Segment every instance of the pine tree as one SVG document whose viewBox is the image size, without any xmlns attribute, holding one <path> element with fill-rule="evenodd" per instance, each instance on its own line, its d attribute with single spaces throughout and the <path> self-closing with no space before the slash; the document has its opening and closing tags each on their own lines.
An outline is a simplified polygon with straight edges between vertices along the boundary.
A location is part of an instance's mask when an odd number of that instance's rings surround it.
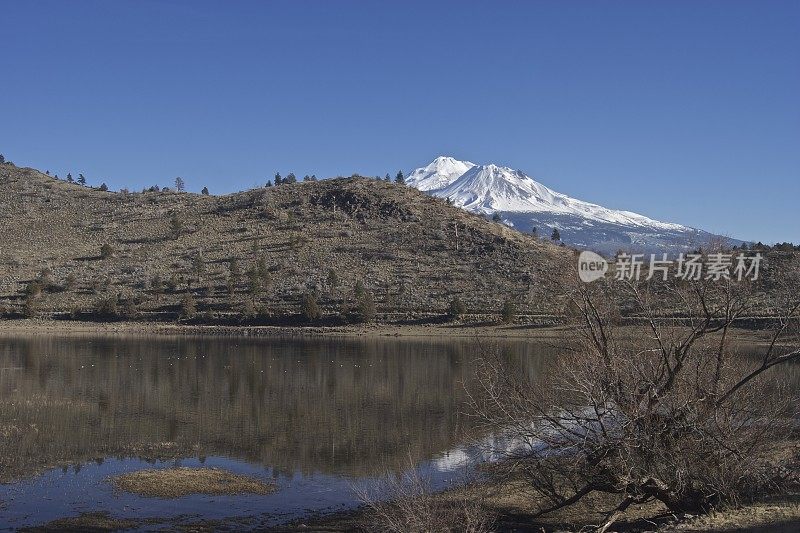
<svg viewBox="0 0 800 533">
<path fill-rule="evenodd" d="M 241 277 L 241 272 L 237 257 L 232 257 L 229 262 L 229 270 L 230 278 L 236 283 L 238 283 Z"/>
<path fill-rule="evenodd" d="M 175 180 L 175 187 L 176 191 L 181 192 L 185 191 L 185 181 L 180 177 L 176 177 Z"/>
<path fill-rule="evenodd" d="M 27 293 L 24 300 L 22 313 L 23 312 L 24 316 L 31 318 L 37 316 L 38 306 L 38 297 L 34 296 L 30 293 Z"/>
<path fill-rule="evenodd" d="M 405 185 L 405 178 L 401 169 L 397 174 L 395 178 L 395 182 L 398 184 Z"/>
<path fill-rule="evenodd" d="M 354 290 L 354 294 L 357 300 L 363 297 L 366 292 L 365 289 L 363 282 L 360 280 L 358 280 L 355 285 Z"/>
<path fill-rule="evenodd" d="M 270 281 L 270 276 L 266 261 L 264 257 L 261 257 L 257 262 L 256 268 L 258 274 L 261 279 L 264 286 L 268 285 Z"/>
<path fill-rule="evenodd" d="M 336 270 L 330 269 L 327 278 L 327 284 L 329 288 L 333 290 L 337 289 L 339 284 L 339 280 L 338 276 L 335 271 Z"/>
<path fill-rule="evenodd" d="M 263 289 L 263 282 L 262 278 L 259 274 L 258 269 L 254 267 L 247 270 L 248 286 L 248 291 L 250 294 L 254 306 L 255 304 L 256 298 L 260 295 Z"/>
<path fill-rule="evenodd" d="M 513 322 L 517 313 L 515 304 L 510 300 L 506 300 L 503 305 L 501 312 L 501 319 L 503 323 L 508 324 Z"/>
<path fill-rule="evenodd" d="M 531 231 L 532 236 L 536 237 L 537 235 L 538 237 L 537 229 L 538 228 L 534 226 Z"/>
<path fill-rule="evenodd" d="M 82 185 L 86 185 L 87 181 L 83 174 L 81 173 L 79 174 L 78 183 Z M 68 178 L 70 177 L 68 174 Z"/>
<path fill-rule="evenodd" d="M 210 195 L 209 190 L 208 188 L 204 186 L 202 190 L 201 189 L 201 194 L 204 195 Z"/>
<path fill-rule="evenodd" d="M 66 179 L 68 182 L 72 182 L 73 180 L 71 173 L 68 173 Z"/>
<path fill-rule="evenodd" d="M 356 309 L 359 321 L 363 323 L 368 323 L 374 321 L 376 314 L 376 309 L 373 296 L 371 292 L 367 292 L 365 291 L 358 300 Z"/>
<path fill-rule="evenodd" d="M 289 184 L 296 183 L 297 179 L 294 173 L 290 172 L 287 176 L 284 181 L 284 183 Z"/>
<path fill-rule="evenodd" d="M 181 307 L 181 313 L 182 317 L 187 318 L 193 318 L 196 314 L 196 304 L 195 300 L 193 296 L 190 292 L 186 292 L 182 298 Z"/>
<path fill-rule="evenodd" d="M 5 158 L 2 153 L 1 155 L 0 153 L 0 164 L 4 164 L 5 162 Z"/>
<path fill-rule="evenodd" d="M 492 220 L 495 222 L 501 222 L 502 220 L 502 219 L 499 213 L 495 212 L 492 217 Z"/>
<path fill-rule="evenodd" d="M 279 186 L 277 185 L 281 185 L 283 182 L 280 173 L 276 173 L 274 177 L 274 185 Z"/>
<path fill-rule="evenodd" d="M 391 177 L 389 173 L 388 172 L 385 176 L 384 181 L 389 182 L 391 181 Z"/>
<path fill-rule="evenodd" d="M 102 183 L 99 188 L 100 191 L 107 192 L 108 190 L 108 186 L 104 183 Z"/>
<path fill-rule="evenodd" d="M 193 256 L 191 268 L 192 268 L 192 272 L 197 280 L 198 284 L 200 283 L 202 276 L 205 271 L 205 263 L 202 256 L 202 253 L 198 252 Z"/>
<path fill-rule="evenodd" d="M 551 236 L 551 240 L 554 241 L 560 241 L 561 239 L 560 233 L 558 229 L 554 227 Z"/>
<path fill-rule="evenodd" d="M 160 297 L 164 290 L 164 283 L 160 275 L 157 273 L 153 275 L 150 281 L 150 286 L 151 290 L 156 296 L 157 300 L 160 300 Z"/>
</svg>

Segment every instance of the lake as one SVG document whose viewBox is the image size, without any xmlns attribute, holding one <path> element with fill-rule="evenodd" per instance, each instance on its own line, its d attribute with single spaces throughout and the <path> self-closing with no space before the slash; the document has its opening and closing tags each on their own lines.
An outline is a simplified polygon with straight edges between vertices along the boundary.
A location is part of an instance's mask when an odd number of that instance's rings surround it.
<svg viewBox="0 0 800 533">
<path fill-rule="evenodd" d="M 436 489 L 464 478 L 464 466 L 470 450 L 460 446 L 472 428 L 471 418 L 464 414 L 465 384 L 472 380 L 478 341 L 461 340 L 357 339 L 262 339 L 90 336 L 69 336 L 0 338 L 0 491 L 0 527 L 11 528 L 40 525 L 57 518 L 89 512 L 108 512 L 115 517 L 155 518 L 161 523 L 188 524 L 201 519 L 230 520 L 244 528 L 278 524 L 311 514 L 344 510 L 358 504 L 352 488 L 388 473 L 417 468 Z M 177 465 L 219 467 L 277 483 L 278 491 L 266 496 L 189 496 L 174 500 L 162 500 L 114 491 L 108 477 L 145 468 L 169 468 Z M 536 375 L 544 373 L 556 350 L 544 342 L 504 341 L 500 348 L 519 363 L 520 371 Z"/>
<path fill-rule="evenodd" d="M 153 519 L 148 524 L 183 526 L 210 519 L 237 530 L 277 525 L 309 516 L 351 509 L 359 503 L 353 489 L 373 483 L 389 472 L 419 471 L 435 490 L 464 480 L 469 466 L 481 461 L 481 448 L 463 444 L 476 435 L 472 418 L 465 414 L 466 388 L 474 377 L 474 362 L 480 351 L 478 340 L 378 338 L 302 338 L 140 337 L 73 335 L 0 337 L 0 529 L 41 525 L 58 518 L 101 512 L 117 518 Z M 209 496 L 193 495 L 171 500 L 143 497 L 113 489 L 109 477 L 146 468 L 217 467 L 275 484 L 278 490 L 268 495 Z M 520 371 L 534 378 L 546 375 L 559 351 L 546 341 L 507 340 L 495 346 Z M 800 365 L 781 368 L 778 378 L 798 390 Z M 757 353 L 757 348 L 740 348 L 743 353 Z"/>
</svg>

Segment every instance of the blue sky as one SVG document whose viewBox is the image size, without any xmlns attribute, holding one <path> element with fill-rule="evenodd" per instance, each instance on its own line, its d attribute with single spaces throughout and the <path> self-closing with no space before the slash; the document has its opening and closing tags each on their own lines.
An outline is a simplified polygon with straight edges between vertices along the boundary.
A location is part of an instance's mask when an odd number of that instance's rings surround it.
<svg viewBox="0 0 800 533">
<path fill-rule="evenodd" d="M 325 177 L 358 173 L 373 175 L 421 166 L 440 154 L 520 168 L 549 187 L 578 198 L 750 240 L 800 241 L 800 2 L 673 1 L 653 2 L 312 2 L 56 1 L 0 2 L 3 21 L 0 36 L 0 152 L 16 163 L 61 174 L 83 172 L 91 183 L 139 189 L 150 184 L 167 185 L 181 175 L 193 191 L 208 186 L 216 194 L 261 185 L 277 171 Z"/>
</svg>

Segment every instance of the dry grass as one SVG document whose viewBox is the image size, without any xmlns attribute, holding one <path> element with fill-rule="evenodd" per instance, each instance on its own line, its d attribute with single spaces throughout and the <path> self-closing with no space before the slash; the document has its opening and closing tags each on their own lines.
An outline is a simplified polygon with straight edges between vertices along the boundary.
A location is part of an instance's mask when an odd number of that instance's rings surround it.
<svg viewBox="0 0 800 533">
<path fill-rule="evenodd" d="M 31 533 L 36 532 L 65 531 L 81 531 L 100 532 L 126 530 L 136 528 L 140 525 L 137 521 L 113 518 L 108 513 L 102 512 L 97 513 L 84 513 L 74 517 L 61 518 L 40 526 L 23 530 Z"/>
<path fill-rule="evenodd" d="M 800 495 L 792 495 L 747 505 L 732 509 L 713 511 L 707 515 L 697 517 L 667 531 L 708 531 L 723 532 L 744 531 L 755 532 L 759 531 L 782 532 L 793 532 L 800 531 Z"/>
<path fill-rule="evenodd" d="M 137 471 L 112 478 L 112 482 L 117 489 L 147 497 L 176 498 L 192 494 L 223 495 L 254 494 L 269 494 L 276 490 L 275 486 L 251 477 L 231 473 L 220 469 L 210 468 L 189 468 L 184 467 L 178 468 Z"/>
<path fill-rule="evenodd" d="M 432 491 L 428 482 L 412 469 L 409 473 L 398 475 L 388 475 L 372 489 L 364 489 L 356 491 L 366 510 L 359 521 L 359 529 L 369 532 L 392 533 L 447 533 L 455 531 L 466 533 L 486 533 L 494 530 L 494 517 L 485 505 L 484 499 L 480 493 L 480 485 L 473 485 L 471 491 L 461 491 L 455 490 L 439 493 Z"/>
<path fill-rule="evenodd" d="M 555 311 L 562 306 L 553 300 L 558 288 L 551 281 L 567 270 L 558 265 L 572 262 L 573 252 L 486 220 L 408 187 L 361 178 L 328 180 L 252 190 L 224 196 L 169 193 L 125 194 L 100 191 L 59 181 L 34 170 L 4 165 L 0 167 L 0 217 L 4 230 L 0 235 L 0 264 L 5 271 L 0 282 L 0 310 L 8 314 L 30 312 L 37 316 L 110 318 L 114 313 L 101 303 L 116 299 L 118 317 L 173 321 L 188 290 L 194 297 L 200 323 L 284 323 L 299 314 L 301 295 L 315 292 L 325 319 L 334 322 L 354 306 L 354 288 L 359 282 L 373 294 L 380 320 L 405 321 L 420 316 L 441 318 L 454 294 L 485 320 L 495 318 L 504 299 L 516 299 L 520 313 Z M 246 272 L 262 263 L 270 274 L 270 281 L 252 302 Z M 43 292 L 26 308 L 23 290 L 47 268 L 49 273 Z M 238 260 L 240 275 L 232 281 L 229 260 Z M 170 221 L 183 220 L 183 230 L 176 234 Z M 250 302 L 260 315 L 254 320 L 244 304 Z M 104 257 L 100 249 L 108 243 L 115 254 Z M 339 284 L 328 283 L 329 271 L 335 271 Z M 161 289 L 154 289 L 153 277 L 160 277 Z M 133 304 L 126 312 L 121 302 Z"/>
</svg>

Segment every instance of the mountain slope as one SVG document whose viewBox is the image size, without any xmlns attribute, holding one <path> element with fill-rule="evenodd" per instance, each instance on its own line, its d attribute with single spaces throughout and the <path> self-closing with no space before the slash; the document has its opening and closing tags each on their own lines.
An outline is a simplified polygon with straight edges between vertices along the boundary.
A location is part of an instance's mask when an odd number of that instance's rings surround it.
<svg viewBox="0 0 800 533">
<path fill-rule="evenodd" d="M 613 209 L 575 199 L 544 186 L 520 171 L 496 165 L 477 165 L 467 162 L 459 162 L 447 157 L 439 157 L 429 165 L 411 172 L 411 176 L 418 176 L 410 185 L 423 184 L 421 190 L 438 197 L 447 198 L 455 205 L 482 215 L 498 213 L 507 224 L 523 232 L 531 232 L 535 227 L 540 235 L 547 236 L 552 229 L 558 229 L 565 243 L 609 253 L 619 250 L 676 252 L 694 249 L 717 237 L 709 233 L 678 224 L 661 222 L 633 212 Z M 456 170 L 468 168 L 461 176 L 453 177 Z"/>
<path fill-rule="evenodd" d="M 145 319 L 173 319 L 186 292 L 193 294 L 200 312 L 219 319 L 241 314 L 251 298 L 245 273 L 262 261 L 269 271 L 270 284 L 254 299 L 264 321 L 278 321 L 298 313 L 302 294 L 316 292 L 325 316 L 336 316 L 354 305 L 354 288 L 359 281 L 374 294 L 378 313 L 395 320 L 443 312 L 456 294 L 470 311 L 496 313 L 506 298 L 516 300 L 521 312 L 547 311 L 548 304 L 557 308 L 555 279 L 573 259 L 572 252 L 483 219 L 408 187 L 362 178 L 345 178 L 290 184 L 221 196 L 168 192 L 129 193 L 105 192 L 57 180 L 36 170 L 0 164 L 0 221 L 0 314 L 23 312 L 25 287 L 47 270 L 48 286 L 35 302 L 39 313 L 80 313 L 94 310 L 102 299 L 133 303 Z M 241 273 L 229 292 L 231 259 L 237 259 Z M 103 244 L 110 244 L 114 254 L 100 255 Z M 156 276 L 164 283 L 160 290 L 152 286 Z M 335 272 L 338 283 L 329 281 L 330 271 Z"/>
</svg>

